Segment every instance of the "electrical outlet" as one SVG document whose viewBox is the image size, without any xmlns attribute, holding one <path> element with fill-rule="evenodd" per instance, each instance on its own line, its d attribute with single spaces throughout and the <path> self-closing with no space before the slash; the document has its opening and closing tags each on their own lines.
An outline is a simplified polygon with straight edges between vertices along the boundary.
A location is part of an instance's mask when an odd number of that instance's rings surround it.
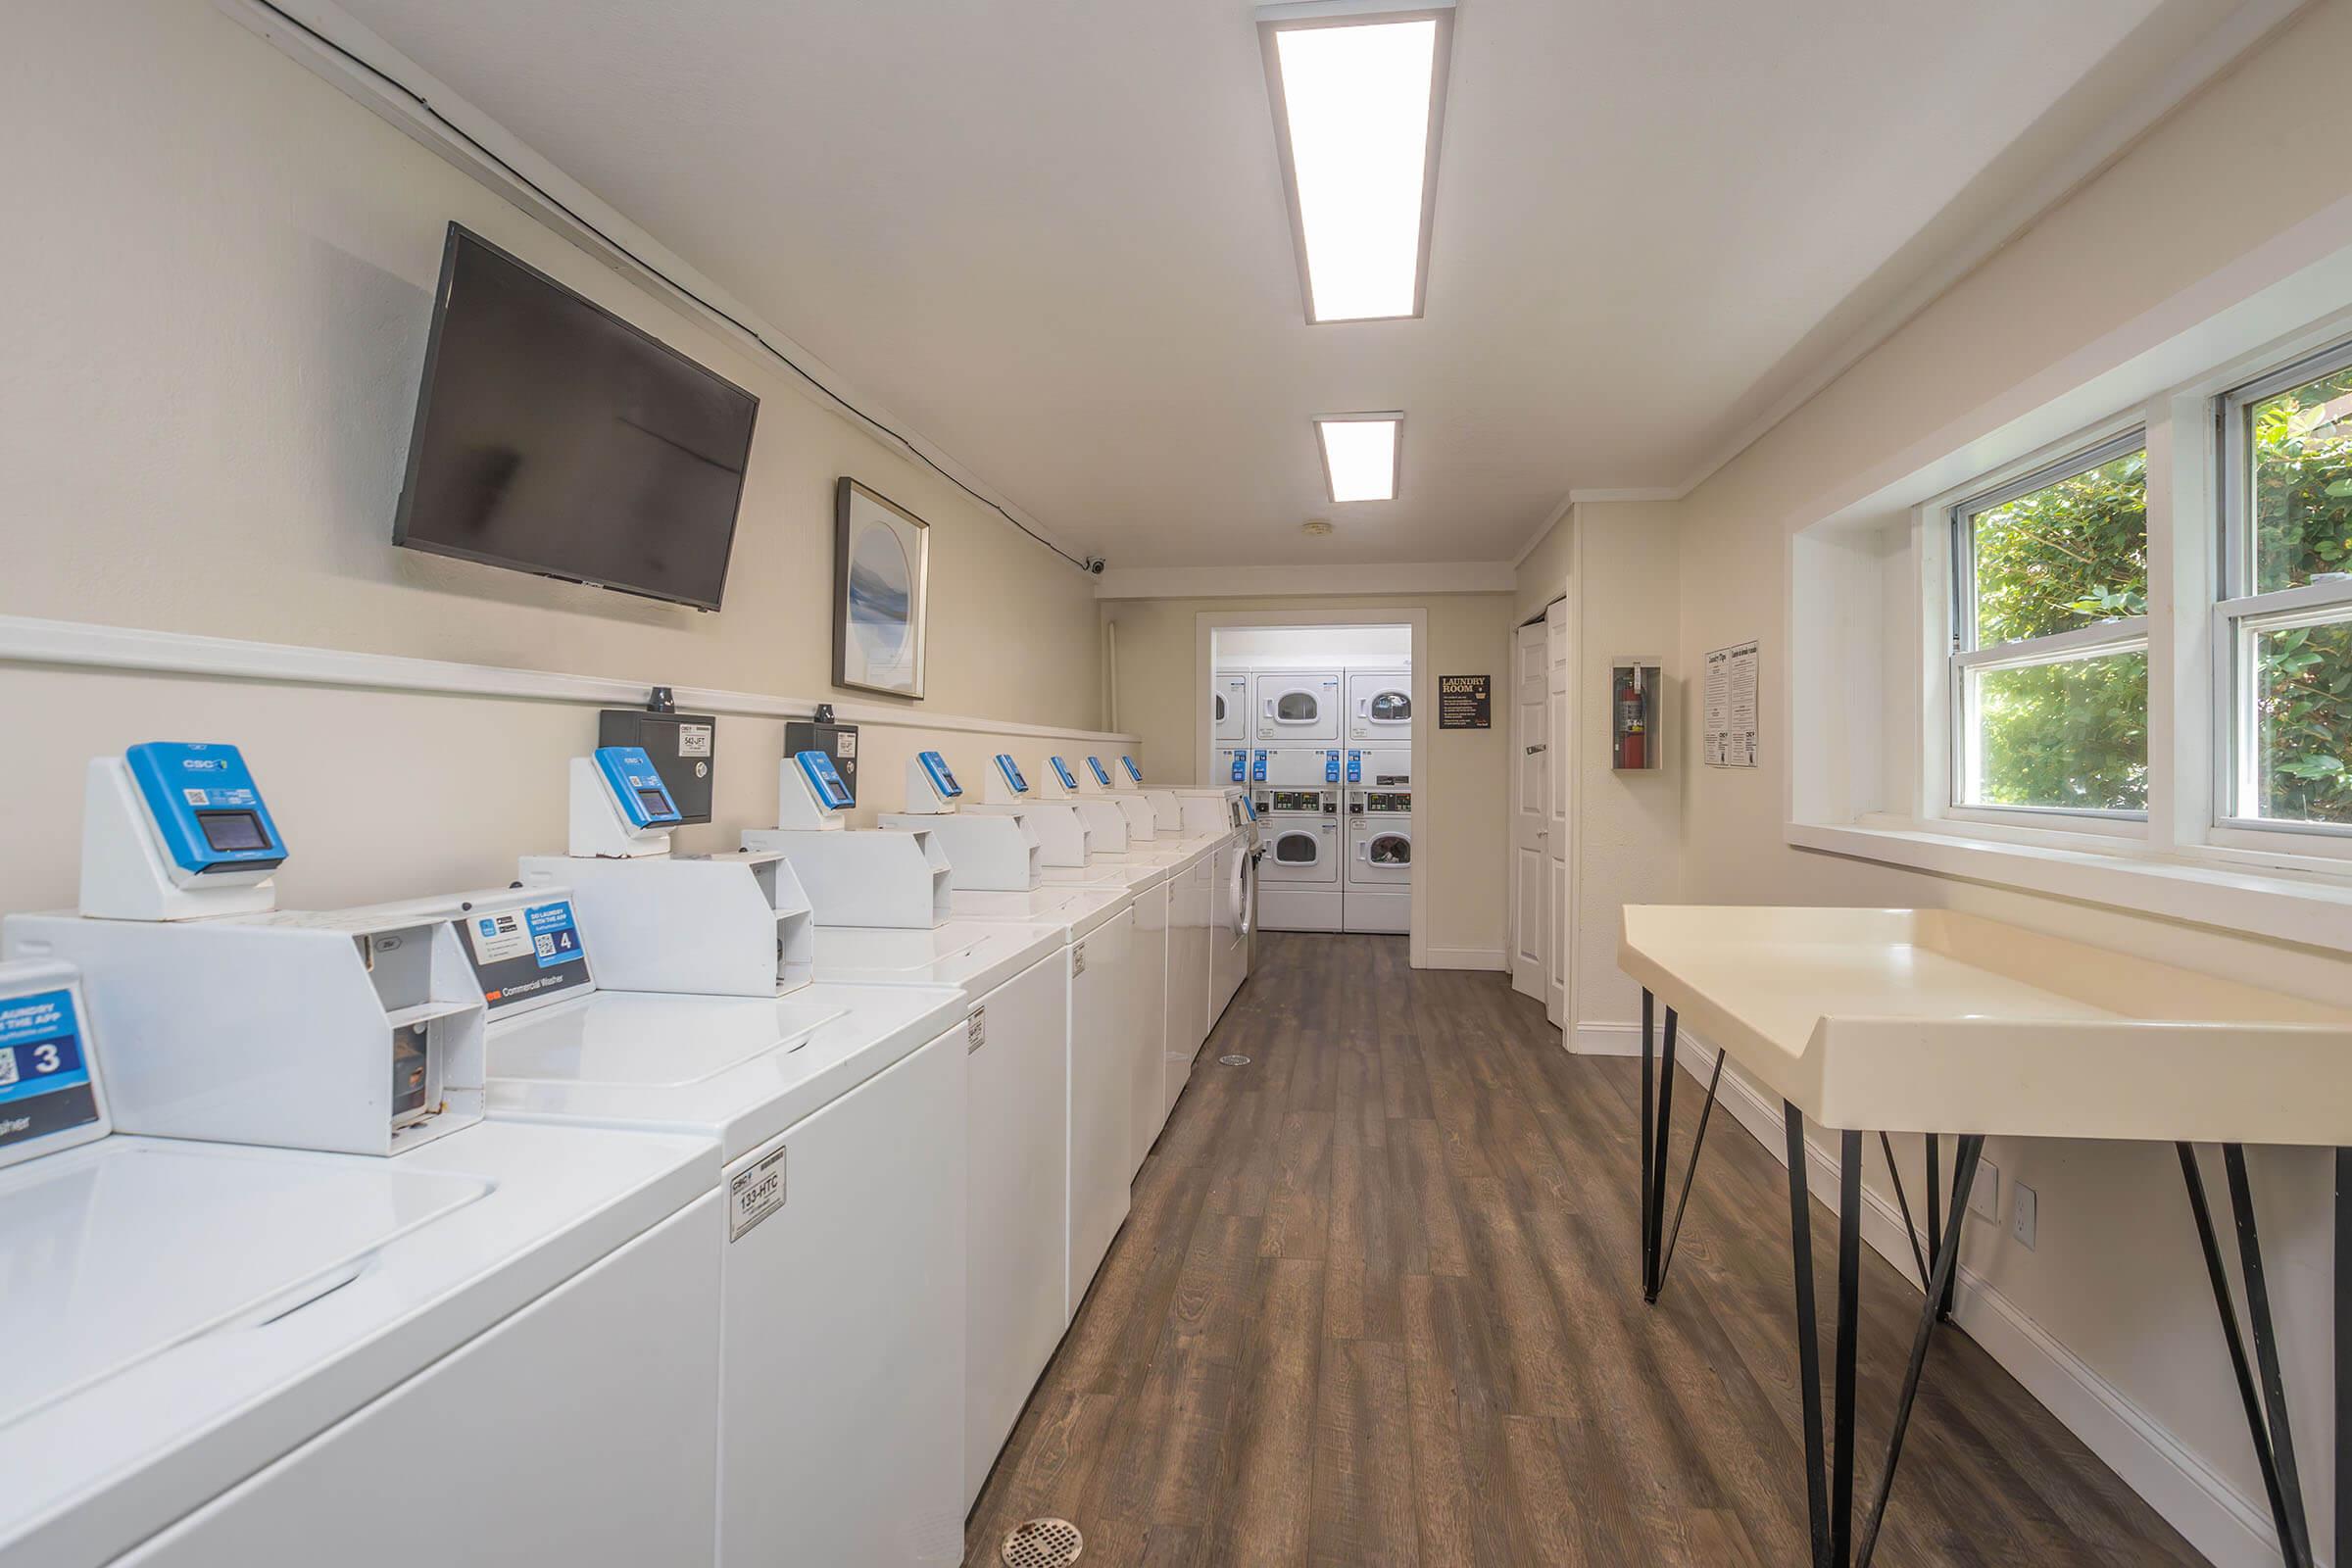
<svg viewBox="0 0 2352 1568">
<path fill-rule="evenodd" d="M 2011 1232 L 2015 1239 L 2030 1250 L 2034 1249 L 2037 1214 L 2036 1195 L 2031 1187 L 2019 1183 L 2014 1185 L 2012 1206 Z"/>
<path fill-rule="evenodd" d="M 1971 1190 L 1969 1208 L 1973 1214 L 1989 1222 L 1998 1223 L 2000 1173 L 1994 1163 L 1980 1157 Z"/>
</svg>

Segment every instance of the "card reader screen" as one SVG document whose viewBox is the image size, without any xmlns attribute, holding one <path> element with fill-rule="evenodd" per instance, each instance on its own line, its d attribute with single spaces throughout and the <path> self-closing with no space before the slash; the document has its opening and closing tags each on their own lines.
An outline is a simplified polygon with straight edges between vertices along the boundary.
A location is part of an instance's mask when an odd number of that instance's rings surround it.
<svg viewBox="0 0 2352 1568">
<path fill-rule="evenodd" d="M 649 817 L 657 819 L 674 815 L 675 809 L 666 795 L 661 790 L 641 789 L 637 791 L 639 803 Z"/>
<path fill-rule="evenodd" d="M 257 813 L 250 811 L 207 811 L 196 813 L 197 821 L 210 848 L 218 852 L 268 850 L 271 845 Z"/>
</svg>

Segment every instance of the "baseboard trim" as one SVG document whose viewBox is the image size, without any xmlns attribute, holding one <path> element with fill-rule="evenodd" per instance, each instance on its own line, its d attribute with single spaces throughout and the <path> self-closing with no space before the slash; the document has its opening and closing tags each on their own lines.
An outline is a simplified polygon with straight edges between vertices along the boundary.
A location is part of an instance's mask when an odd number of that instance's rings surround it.
<svg viewBox="0 0 2352 1568">
<path fill-rule="evenodd" d="M 1635 1056 L 1640 1054 L 1642 1030 L 1637 1022 L 1579 1022 L 1567 1036 L 1568 1049 L 1574 1054 L 1601 1056 Z"/>
<path fill-rule="evenodd" d="M 2036 1324 L 2031 1316 L 1967 1265 L 1964 1257 L 1957 1271 L 1954 1320 L 2033 1396 L 2217 1568 L 2277 1568 L 2280 1550 L 2265 1505 L 2244 1494 L 2117 1387 Z M 1740 1125 L 1785 1166 L 1787 1155 L 1784 1111 L 1730 1065 L 1724 1073 L 1718 1101 Z M 1909 1283 L 1917 1271 L 1900 1214 L 1890 1200 L 1865 1185 L 1860 1235 Z M 1834 1213 L 1840 1207 L 1836 1155 L 1807 1132 L 1809 1191 Z M 1716 1053 L 1685 1028 L 1679 1031 L 1677 1061 L 1701 1086 L 1714 1067 Z M 1639 1054 L 1640 1025 L 1579 1025 L 1578 1036 L 1592 1028 L 1612 1043 L 1622 1037 L 1631 1049 L 1607 1054 Z M 1865 1141 L 1865 1160 L 1884 1159 L 1869 1152 L 1875 1139 Z M 2214 1354 L 2224 1354 L 2217 1330 Z"/>
<path fill-rule="evenodd" d="M 1423 954 L 1424 967 L 1435 969 L 1473 970 L 1506 970 L 1507 966 L 1502 950 L 1482 948 L 1449 948 L 1428 947 Z"/>
</svg>

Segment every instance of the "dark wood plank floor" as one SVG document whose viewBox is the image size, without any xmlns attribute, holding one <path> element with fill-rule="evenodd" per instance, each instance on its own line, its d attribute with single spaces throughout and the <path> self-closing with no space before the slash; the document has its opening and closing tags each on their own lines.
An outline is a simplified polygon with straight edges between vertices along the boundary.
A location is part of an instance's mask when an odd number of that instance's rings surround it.
<svg viewBox="0 0 2352 1568">
<path fill-rule="evenodd" d="M 1806 1528 L 1783 1168 L 1735 1123 L 1714 1128 L 1665 1298 L 1644 1309 L 1638 1294 L 1636 1064 L 1566 1055 L 1540 1011 L 1495 974 L 1411 971 L 1403 939 L 1264 934 L 1256 973 L 1227 1014 L 1137 1184 L 1131 1217 L 973 1511 L 968 1562 L 992 1565 L 1005 1530 L 1039 1514 L 1071 1518 L 1086 1533 L 1086 1568 L 1246 1565 L 1792 1565 L 1806 1558 Z M 2201 1559 L 1963 1334 L 1937 1339 L 1877 1561 L 1889 1567 L 2197 1564 Z M 1873 1254 L 1863 1263 L 1861 1494 L 1868 1496 L 1916 1311 L 1917 1293 Z M 1814 1250 L 1824 1301 L 1834 1299 L 1835 1221 L 1816 1204 Z M 1688 1094 L 1676 1148 L 1687 1150 L 1699 1096 Z"/>
</svg>

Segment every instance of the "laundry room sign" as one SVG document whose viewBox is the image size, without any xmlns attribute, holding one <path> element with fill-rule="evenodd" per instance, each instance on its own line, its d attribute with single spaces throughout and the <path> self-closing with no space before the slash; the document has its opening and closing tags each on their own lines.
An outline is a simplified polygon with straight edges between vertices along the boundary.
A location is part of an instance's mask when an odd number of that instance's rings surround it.
<svg viewBox="0 0 2352 1568">
<path fill-rule="evenodd" d="M 1441 729 L 1489 729 L 1493 723 L 1491 675 L 1439 675 L 1439 725 Z"/>
</svg>

